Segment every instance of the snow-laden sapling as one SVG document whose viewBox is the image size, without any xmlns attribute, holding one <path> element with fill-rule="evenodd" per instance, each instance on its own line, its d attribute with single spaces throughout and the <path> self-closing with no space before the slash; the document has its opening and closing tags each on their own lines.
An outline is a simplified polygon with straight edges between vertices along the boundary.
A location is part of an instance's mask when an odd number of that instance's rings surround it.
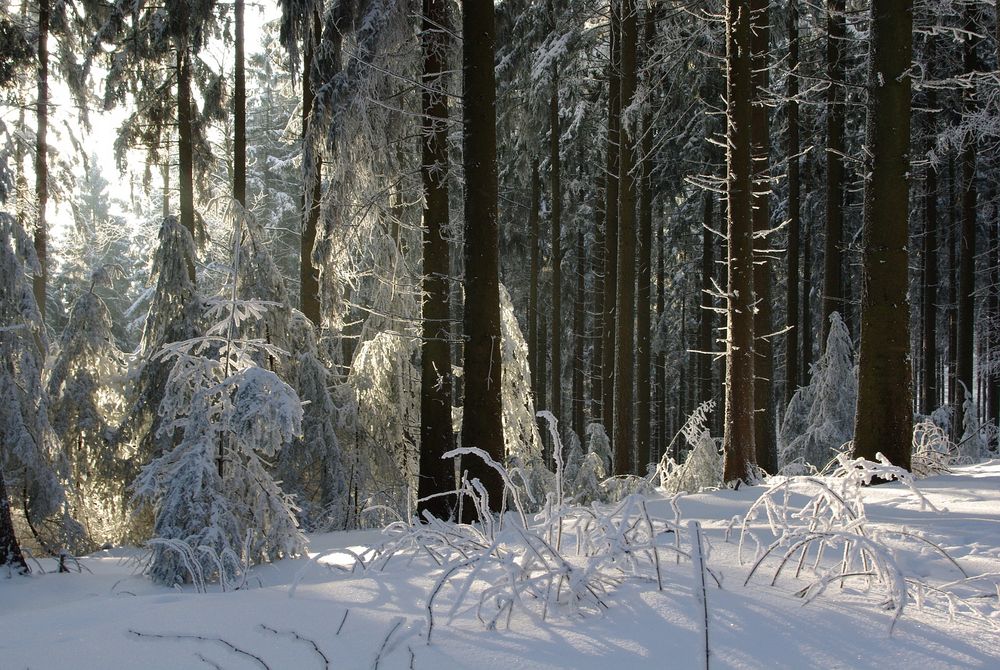
<svg viewBox="0 0 1000 670">
<path fill-rule="evenodd" d="M 261 355 L 279 357 L 285 353 L 261 340 L 241 339 L 240 328 L 245 321 L 259 319 L 268 305 L 259 300 L 240 300 L 234 276 L 225 295 L 209 301 L 208 314 L 215 323 L 204 336 L 166 345 L 157 357 L 172 364 L 159 410 L 162 419 L 161 432 L 176 439 L 176 445 L 144 468 L 135 485 L 135 496 L 154 507 L 154 533 L 159 541 L 152 543 L 148 571 L 156 582 L 173 585 L 193 578 L 196 573 L 206 579 L 232 580 L 243 565 L 301 553 L 306 541 L 296 524 L 294 502 L 279 487 L 271 475 L 267 463 L 301 432 L 302 408 L 295 391 L 272 372 L 257 365 Z M 239 268 L 243 229 L 238 225 L 234 234 L 234 268 Z M 189 552 L 177 551 L 176 542 L 187 544 Z"/>
<path fill-rule="evenodd" d="M 783 467 L 796 463 L 798 471 L 809 465 L 821 471 L 852 438 L 857 394 L 857 374 L 850 334 L 839 313 L 834 312 L 830 317 L 831 324 L 824 354 L 812 368 L 811 384 L 796 391 L 787 411 L 778 439 L 779 464 Z"/>
<path fill-rule="evenodd" d="M 40 272 L 31 238 L 13 217 L 0 211 L 0 475 L 7 486 L 0 506 L 0 566 L 11 559 L 25 570 L 11 520 L 11 496 L 17 508 L 24 510 L 28 525 L 48 543 L 58 542 L 67 535 L 62 528 L 76 528 L 66 516 L 66 524 L 55 523 L 51 535 L 38 525 L 64 508 L 65 494 L 60 475 L 65 473 L 65 463 L 49 421 L 49 400 L 42 383 L 42 364 L 46 346 L 45 329 L 34 297 L 29 272 Z"/>
<path fill-rule="evenodd" d="M 717 441 L 713 438 L 707 425 L 708 414 L 715 408 L 715 400 L 709 400 L 699 405 L 686 421 L 673 440 L 683 437 L 690 449 L 683 465 L 678 465 L 670 455 L 672 450 L 668 447 L 656 469 L 655 477 L 662 488 L 669 493 L 689 492 L 693 493 L 704 489 L 723 486 L 723 461 Z"/>
<path fill-rule="evenodd" d="M 120 482 L 125 475 L 115 433 L 124 411 L 124 394 L 125 354 L 118 347 L 114 338 L 112 320 L 107 305 L 95 290 L 100 283 L 110 283 L 110 275 L 104 267 L 93 273 L 90 289 L 77 298 L 70 312 L 67 324 L 46 369 L 46 387 L 51 401 L 53 426 L 69 459 L 72 485 L 72 504 L 76 518 L 84 525 L 91 546 L 123 541 L 127 529 L 125 499 Z"/>
</svg>

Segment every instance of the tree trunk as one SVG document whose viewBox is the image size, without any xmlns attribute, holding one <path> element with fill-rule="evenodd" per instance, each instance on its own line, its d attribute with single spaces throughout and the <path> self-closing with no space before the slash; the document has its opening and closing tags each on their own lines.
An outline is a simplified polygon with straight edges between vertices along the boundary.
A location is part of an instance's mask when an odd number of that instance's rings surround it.
<svg viewBox="0 0 1000 670">
<path fill-rule="evenodd" d="M 962 437 L 964 425 L 964 401 L 974 390 L 975 275 L 977 201 L 976 170 L 976 138 L 970 134 L 965 139 L 961 155 L 962 196 L 961 201 L 961 227 L 958 286 L 957 349 L 957 381 L 955 391 L 955 437 Z M 964 44 L 964 68 L 967 73 L 974 72 L 978 66 L 975 50 L 976 44 L 975 34 L 977 27 L 973 20 L 971 10 L 966 8 L 966 34 Z M 966 89 L 963 93 L 966 114 L 971 116 L 975 111 L 975 91 Z"/>
<path fill-rule="evenodd" d="M 0 565 L 9 565 L 14 566 L 23 574 L 31 572 L 24 558 L 16 536 L 12 520 L 9 498 L 2 469 L 0 469 Z"/>
<path fill-rule="evenodd" d="M 529 299 L 527 319 L 528 323 L 528 331 L 527 342 L 529 351 L 528 356 L 532 375 L 531 386 L 535 401 L 536 407 L 540 409 L 543 401 L 538 389 L 538 375 L 539 365 L 538 360 L 539 350 L 537 342 L 538 336 L 538 310 L 540 265 L 539 250 L 540 239 L 538 214 L 540 199 L 540 186 L 538 158 L 531 158 L 531 189 L 528 219 L 530 254 Z"/>
<path fill-rule="evenodd" d="M 48 196 L 47 136 L 48 120 L 48 41 L 50 8 L 48 0 L 39 0 L 38 9 L 38 45 L 36 119 L 37 123 L 36 136 L 35 169 L 37 205 L 37 216 L 34 234 L 34 248 L 41 271 L 33 277 L 33 291 L 43 322 L 46 314 L 46 291 L 48 275 L 48 229 L 46 219 Z"/>
<path fill-rule="evenodd" d="M 810 383 L 811 373 L 811 365 L 813 361 L 813 337 L 814 339 L 812 308 L 813 279 L 812 266 L 813 237 L 809 226 L 805 225 L 802 230 L 803 261 L 802 266 L 802 311 L 801 324 L 802 346 L 802 363 L 800 369 L 799 385 L 805 385 Z"/>
<path fill-rule="evenodd" d="M 668 429 L 667 420 L 666 361 L 666 355 L 661 346 L 655 357 L 657 400 L 657 441 L 656 456 L 657 460 L 662 457 L 671 436 Z M 665 309 L 665 252 L 664 225 L 657 225 L 657 318 L 656 323 L 658 328 L 664 315 Z"/>
<path fill-rule="evenodd" d="M 636 430 L 637 474 L 644 476 L 651 457 L 651 332 L 652 201 L 653 139 L 651 110 L 647 107 L 643 116 L 641 147 L 639 156 L 641 173 L 639 189 L 638 244 L 636 303 Z M 653 8 L 645 12 L 644 33 L 644 51 L 647 67 L 651 66 L 655 22 Z"/>
<path fill-rule="evenodd" d="M 788 67 L 790 73 L 787 78 L 787 100 L 785 104 L 787 131 L 787 159 L 788 199 L 786 311 L 785 389 L 784 400 L 786 407 L 799 385 L 800 374 L 799 359 L 799 344 L 803 328 L 799 318 L 799 247 L 801 202 L 799 160 L 800 147 L 799 130 L 799 107 L 796 99 L 799 93 L 798 71 L 799 63 L 799 27 L 798 2 L 788 2 L 787 27 L 789 38 Z"/>
<path fill-rule="evenodd" d="M 189 231 L 193 237 L 197 239 L 195 226 L 193 173 L 193 144 L 190 54 L 185 44 L 179 44 L 177 51 L 177 67 L 178 79 L 177 83 L 178 153 L 178 161 L 180 224 Z M 188 265 L 188 276 L 193 282 L 195 278 L 195 267 L 192 260 Z"/>
<path fill-rule="evenodd" d="M 700 300 L 698 348 L 700 352 L 698 356 L 698 403 L 710 401 L 714 395 L 712 365 L 713 356 L 705 352 L 713 351 L 714 308 L 712 295 L 708 291 L 714 291 L 713 280 L 715 269 L 715 245 L 713 229 L 715 225 L 714 212 L 715 194 L 707 190 L 703 195 L 703 228 L 702 233 L 701 286 L 702 290 Z"/>
<path fill-rule="evenodd" d="M 300 309 L 317 327 L 321 325 L 320 294 L 318 272 L 313 265 L 312 254 L 317 237 L 322 183 L 322 161 L 318 160 L 312 147 L 311 120 L 314 97 L 312 70 L 316 41 L 320 39 L 321 29 L 320 18 L 317 13 L 313 18 L 312 30 L 307 29 L 303 68 L 302 91 L 303 98 L 302 111 L 303 173 L 304 177 L 303 198 L 303 226 L 300 241 Z M 333 48 L 339 52 L 341 45 L 339 40 L 334 40 Z M 349 364 L 349 359 L 344 362 Z"/>
<path fill-rule="evenodd" d="M 572 365 L 572 427 L 577 436 L 582 442 L 584 438 L 585 406 L 584 374 L 585 342 L 586 335 L 585 324 L 585 286 L 586 264 L 584 237 L 582 225 L 578 225 L 576 237 L 576 291 L 574 301 L 574 316 L 573 320 L 574 340 L 574 353 Z"/>
<path fill-rule="evenodd" d="M 552 302 L 551 343 L 552 369 L 551 367 L 550 409 L 558 418 L 562 418 L 562 271 L 561 227 L 562 205 L 559 110 L 558 93 L 558 76 L 554 65 L 549 110 L 550 136 L 550 157 L 551 222 Z"/>
<path fill-rule="evenodd" d="M 923 244 L 922 299 L 922 357 L 921 412 L 928 416 L 935 410 L 937 401 L 937 305 L 938 271 L 937 203 L 938 191 L 936 167 L 929 165 L 925 169 L 925 175 L 923 199 L 925 224 Z M 926 150 L 931 150 L 936 134 L 936 127 L 934 110 L 937 104 L 937 94 L 931 87 L 927 92 L 927 111 L 924 116 L 927 124 L 926 133 Z M 928 33 L 925 60 L 929 68 L 933 68 L 935 56 L 935 37 Z"/>
<path fill-rule="evenodd" d="M 773 397 L 773 380 L 774 376 L 773 347 L 770 338 L 773 328 L 771 288 L 772 272 L 769 237 L 762 237 L 770 228 L 769 139 L 769 113 L 765 101 L 768 85 L 770 20 L 768 0 L 752 0 L 752 73 L 751 77 L 753 102 L 751 113 L 753 180 L 752 218 L 754 231 L 757 236 L 755 243 L 759 249 L 755 252 L 754 273 L 755 312 L 754 321 L 755 340 L 754 344 L 755 402 L 755 443 L 757 464 L 769 473 L 777 472 L 777 456 L 775 438 L 775 411 Z"/>
<path fill-rule="evenodd" d="M 603 376 L 602 421 L 609 434 L 613 433 L 614 413 L 616 318 L 616 304 L 618 277 L 619 197 L 620 172 L 619 165 L 620 142 L 621 80 L 620 60 L 621 54 L 620 34 L 621 24 L 619 0 L 609 0 L 610 10 L 610 36 L 608 78 L 608 130 L 606 164 L 604 276 L 602 366 Z"/>
<path fill-rule="evenodd" d="M 826 342 L 830 327 L 830 315 L 837 310 L 844 317 L 842 240 L 843 235 L 844 167 L 843 161 L 845 116 L 843 84 L 845 77 L 843 58 L 843 47 L 846 36 L 845 17 L 845 0 L 827 0 L 828 23 L 827 36 L 827 70 L 828 86 L 826 96 L 827 110 L 827 141 L 826 152 L 827 168 L 826 199 L 826 233 L 824 253 L 824 283 L 822 307 L 822 342 Z"/>
<path fill-rule="evenodd" d="M 233 174 L 234 178 L 233 197 L 241 206 L 246 207 L 246 85 L 244 43 L 244 0 L 235 0 L 235 61 L 234 104 L 234 129 L 235 133 L 234 144 Z"/>
<path fill-rule="evenodd" d="M 464 407 L 471 410 L 463 414 L 462 447 L 479 447 L 499 463 L 504 460 L 501 393 L 501 331 L 500 326 L 497 199 L 498 195 L 494 54 L 495 46 L 494 0 L 462 0 L 463 70 L 463 127 L 465 187 L 465 315 L 464 320 L 465 350 L 464 359 L 465 391 Z M 468 470 L 470 478 L 478 478 L 487 490 L 492 511 L 499 511 L 503 500 L 503 484 L 498 473 L 476 457 L 463 458 L 463 468 Z"/>
<path fill-rule="evenodd" d="M 444 73 L 448 69 L 447 56 L 450 45 L 448 0 L 423 0 L 421 43 L 423 60 L 422 85 L 422 109 L 421 174 L 425 200 L 423 236 L 421 378 L 420 474 L 418 488 L 418 498 L 455 490 L 453 461 L 441 457 L 454 447 L 451 410 L 452 404 L 452 368 L 450 351 L 449 274 L 451 265 L 449 244 L 446 234 L 449 218 L 448 161 L 448 103 Z M 419 506 L 440 518 L 449 518 L 457 501 L 438 496 L 424 502 Z"/>
<path fill-rule="evenodd" d="M 910 74 L 912 35 L 912 4 L 907 0 L 873 0 L 871 10 L 870 70 L 866 145 L 872 156 L 865 192 L 862 240 L 861 342 L 860 346 L 858 399 L 855 426 L 855 456 L 874 460 L 880 451 L 895 465 L 909 469 L 912 434 L 912 382 L 910 366 L 910 308 L 908 298 L 908 191 L 911 90 Z"/>
<path fill-rule="evenodd" d="M 728 239 L 727 336 L 724 449 L 725 454 L 724 477 L 726 481 L 749 481 L 755 458 L 754 393 L 753 251 L 751 129 L 751 8 L 749 0 L 726 0 L 725 23 L 726 39 L 727 101 L 727 186 L 728 212 L 727 235 Z"/>
<path fill-rule="evenodd" d="M 605 231 L 606 225 L 604 194 L 606 178 L 605 174 L 598 174 L 594 200 L 595 224 L 595 235 L 591 260 L 593 269 L 593 306 L 591 314 L 591 340 L 593 349 L 590 358 L 591 373 L 590 377 L 591 391 L 591 401 L 589 418 L 591 422 L 601 422 L 604 387 L 603 346 L 604 340 L 603 336 L 604 304 L 605 295 L 604 278 L 606 263 Z"/>
</svg>

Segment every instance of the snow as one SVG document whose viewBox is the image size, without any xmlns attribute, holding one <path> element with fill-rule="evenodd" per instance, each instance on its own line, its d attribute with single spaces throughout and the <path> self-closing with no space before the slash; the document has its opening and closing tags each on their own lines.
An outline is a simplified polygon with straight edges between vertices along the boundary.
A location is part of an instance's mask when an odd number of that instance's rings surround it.
<svg viewBox="0 0 1000 670">
<path fill-rule="evenodd" d="M 516 609 L 508 627 L 502 616 L 495 630 L 488 630 L 476 617 L 478 598 L 470 597 L 448 618 L 464 579 L 447 582 L 435 599 L 433 643 L 427 644 L 427 597 L 443 572 L 421 554 L 393 556 L 381 570 L 349 572 L 352 554 L 366 557 L 387 538 L 379 531 L 350 531 L 310 535 L 309 557 L 258 566 L 251 571 L 244 590 L 221 593 L 211 585 L 207 594 L 158 586 L 136 571 L 137 550 L 115 548 L 80 559 L 82 573 L 55 574 L 53 561 L 43 560 L 30 577 L 0 577 L 0 666 L 4 669 L 63 667 L 85 668 L 324 668 L 365 668 L 588 669 L 705 666 L 699 579 L 689 560 L 663 552 L 660 557 L 664 590 L 658 592 L 655 579 L 628 578 L 603 598 L 608 608 L 589 616 L 551 616 L 542 622 Z M 808 605 L 793 594 L 808 583 L 787 569 L 771 587 L 774 565 L 763 567 L 744 585 L 752 563 L 739 563 L 735 517 L 744 515 L 765 489 L 762 485 L 678 497 L 684 536 L 697 521 L 705 543 L 705 566 L 723 580 L 721 589 L 705 574 L 712 668 L 1000 668 L 1000 608 L 997 601 L 1000 566 L 1000 459 L 918 481 L 928 506 L 898 482 L 860 490 L 870 530 L 902 526 L 946 551 L 970 575 L 995 574 L 955 590 L 985 618 L 948 614 L 947 609 L 911 601 L 890 635 L 893 610 L 883 603 L 880 590 L 833 584 Z M 940 587 L 963 576 L 930 545 L 918 551 L 893 551 L 894 559 L 901 571 Z M 645 499 L 651 517 L 674 520 L 670 497 L 654 494 Z M 754 533 L 766 535 L 768 524 L 754 519 Z M 796 507 L 807 499 L 801 490 L 790 494 Z M 681 537 L 685 551 L 690 537 Z"/>
</svg>

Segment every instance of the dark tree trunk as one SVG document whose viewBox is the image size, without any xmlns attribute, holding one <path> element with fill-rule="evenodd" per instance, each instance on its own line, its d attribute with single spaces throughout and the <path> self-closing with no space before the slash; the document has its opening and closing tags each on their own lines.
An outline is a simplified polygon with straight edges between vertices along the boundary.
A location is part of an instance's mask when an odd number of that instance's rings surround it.
<svg viewBox="0 0 1000 670">
<path fill-rule="evenodd" d="M 584 237 L 582 226 L 578 226 L 576 237 L 576 288 L 573 313 L 574 351 L 572 366 L 572 424 L 573 430 L 582 442 L 584 438 L 585 406 L 584 374 L 585 342 L 586 337 L 585 320 L 585 286 L 586 264 Z"/>
<path fill-rule="evenodd" d="M 538 346 L 538 317 L 540 270 L 540 256 L 539 249 L 540 237 L 539 226 L 540 184 L 538 158 L 531 158 L 531 189 L 528 222 L 531 249 L 530 254 L 529 301 L 528 310 L 528 337 L 529 359 L 532 376 L 532 389 L 537 409 L 542 409 L 544 402 L 543 384 L 539 384 L 539 371 L 542 367 L 538 357 L 544 354 L 544 349 Z"/>
<path fill-rule="evenodd" d="M 448 105 L 445 76 L 450 42 L 448 0 L 423 0 L 421 42 L 423 61 L 421 172 L 425 203 L 423 235 L 421 382 L 420 473 L 417 497 L 422 498 L 455 490 L 454 463 L 441 457 L 454 447 L 451 410 L 452 404 L 452 368 L 450 351 L 449 276 L 451 261 L 447 231 L 449 216 L 447 123 Z M 449 518 L 456 501 L 445 497 L 436 497 L 421 503 L 420 508 L 440 518 Z"/>
<path fill-rule="evenodd" d="M 845 20 L 845 0 L 827 0 L 828 23 L 827 36 L 827 77 L 829 81 L 826 95 L 827 131 L 826 159 L 827 163 L 826 202 L 826 233 L 824 253 L 824 280 L 822 318 L 822 342 L 826 342 L 830 326 L 829 316 L 837 310 L 844 317 L 843 292 L 843 270 L 842 247 L 843 239 L 844 164 L 843 160 L 845 115 L 843 84 L 845 77 L 843 50 L 846 33 Z"/>
<path fill-rule="evenodd" d="M 24 558 L 16 536 L 11 514 L 10 502 L 2 469 L 0 469 L 0 565 L 9 565 L 14 566 L 23 574 L 31 572 Z"/>
<path fill-rule="evenodd" d="M 614 411 L 616 336 L 616 304 L 618 279 L 619 197 L 620 171 L 620 148 L 621 76 L 620 64 L 621 52 L 620 36 L 621 22 L 619 0 L 610 0 L 610 60 L 608 68 L 608 130 L 606 164 L 604 278 L 604 289 L 602 325 L 602 368 L 603 374 L 602 421 L 609 434 L 613 433 Z"/>
<path fill-rule="evenodd" d="M 949 202 L 948 249 L 949 266 L 948 327 L 948 402 L 954 407 L 956 396 L 958 333 L 958 247 L 961 237 L 958 227 L 957 211 L 959 198 L 956 197 L 957 179 L 954 154 L 949 156 L 949 180 L 948 184 Z M 953 437 L 955 431 L 953 426 Z"/>
<path fill-rule="evenodd" d="M 177 51 L 177 80 L 178 160 L 180 222 L 197 240 L 195 226 L 193 173 L 193 143 L 190 54 L 185 45 L 179 45 Z M 195 279 L 195 267 L 193 261 L 188 265 L 188 274 L 192 281 Z"/>
<path fill-rule="evenodd" d="M 754 196 L 752 202 L 753 229 L 757 235 L 753 279 L 756 307 L 754 321 L 755 340 L 754 345 L 755 403 L 755 443 L 757 464 L 769 473 L 777 472 L 777 458 L 775 436 L 775 411 L 773 397 L 773 380 L 774 376 L 773 347 L 770 338 L 773 328 L 771 288 L 772 274 L 769 237 L 762 237 L 770 228 L 769 139 L 769 113 L 765 101 L 768 85 L 770 20 L 768 0 L 751 0 L 752 12 L 752 91 L 753 100 L 751 125 Z"/>
<path fill-rule="evenodd" d="M 616 306 L 615 310 L 617 316 L 615 342 L 614 421 L 613 447 L 615 456 L 614 474 L 621 475 L 633 472 L 634 424 L 634 403 L 633 398 L 634 364 L 636 253 L 636 228 L 635 224 L 636 180 L 633 172 L 635 149 L 635 130 L 622 127 L 620 135 L 620 178 L 618 248 L 618 278 Z M 631 103 L 636 86 L 637 14 L 635 0 L 622 0 L 621 25 L 621 106 L 626 109 Z"/>
<path fill-rule="evenodd" d="M 36 181 L 37 216 L 34 234 L 34 248 L 41 271 L 33 277 L 33 291 L 43 322 L 46 314 L 46 291 L 48 275 L 48 228 L 46 218 L 48 195 L 47 137 L 48 119 L 48 42 L 50 9 L 48 0 L 39 0 L 38 9 L 38 27 L 36 129 L 35 173 Z"/>
<path fill-rule="evenodd" d="M 655 357 L 657 400 L 657 436 L 656 459 L 661 458 L 671 437 L 668 430 L 667 421 L 666 362 L 666 355 L 661 346 Z M 662 224 L 657 226 L 657 326 L 661 323 L 665 309 L 665 251 L 664 228 Z"/>
<path fill-rule="evenodd" d="M 162 217 L 164 218 L 170 215 L 170 167 L 169 162 L 162 167 L 162 200 L 161 204 L 162 210 Z"/>
<path fill-rule="evenodd" d="M 235 61 L 234 104 L 234 129 L 235 133 L 234 144 L 233 172 L 234 180 L 233 191 L 235 200 L 245 207 L 246 203 L 246 87 L 244 41 L 244 0 L 235 0 Z"/>
<path fill-rule="evenodd" d="M 599 423 L 602 419 L 602 406 L 604 389 L 603 346 L 604 340 L 603 336 L 604 304 L 605 294 L 604 285 L 605 261 L 605 203 L 603 199 L 606 179 L 604 174 L 600 174 L 597 179 L 594 201 L 595 221 L 595 236 L 592 254 L 593 274 L 593 306 L 591 314 L 591 340 L 593 348 L 590 359 L 591 371 L 590 381 L 591 391 L 590 421 Z"/>
<path fill-rule="evenodd" d="M 810 368 L 813 361 L 813 341 L 814 337 L 812 304 L 813 282 L 812 264 L 813 260 L 813 239 L 809 225 L 804 225 L 801 232 L 803 250 L 802 277 L 802 311 L 801 324 L 802 346 L 802 362 L 800 370 L 799 385 L 805 385 L 810 383 L 811 372 Z"/>
<path fill-rule="evenodd" d="M 311 119 L 315 95 L 313 85 L 313 65 L 316 41 L 320 39 L 321 31 L 320 18 L 316 13 L 311 30 L 307 30 L 304 56 L 302 86 L 302 131 L 303 153 L 303 224 L 300 242 L 300 307 L 303 313 L 316 327 L 321 324 L 320 294 L 318 273 L 313 264 L 312 255 L 316 240 L 319 220 L 322 182 L 322 161 L 318 159 L 312 146 Z M 335 38 L 332 46 L 338 53 L 336 58 L 339 62 L 340 40 Z M 349 358 L 344 361 L 349 365 Z"/>
<path fill-rule="evenodd" d="M 727 164 L 728 236 L 727 339 L 724 446 L 725 457 L 724 476 L 725 481 L 748 481 L 755 461 L 754 396 L 753 248 L 751 130 L 751 8 L 749 0 L 727 0 L 725 15 L 727 87 Z"/>
<path fill-rule="evenodd" d="M 910 308 L 908 298 L 908 191 L 911 90 L 910 76 L 912 33 L 912 4 L 907 0 L 872 0 L 869 81 L 874 83 L 869 91 L 866 145 L 872 156 L 865 192 L 862 234 L 863 274 L 861 298 L 861 332 L 858 397 L 854 439 L 855 455 L 875 461 L 876 453 L 881 452 L 895 465 L 909 469 L 912 434 L 912 382 L 910 366 Z"/>
<path fill-rule="evenodd" d="M 703 195 L 703 207 L 701 285 L 702 290 L 700 299 L 698 348 L 700 352 L 698 356 L 698 402 L 702 403 L 711 400 L 714 396 L 712 366 L 712 356 L 706 353 L 714 350 L 713 337 L 714 321 L 713 300 L 710 291 L 714 291 L 713 280 L 715 269 L 715 243 L 713 230 L 715 225 L 714 216 L 715 194 L 706 191 Z"/>
<path fill-rule="evenodd" d="M 638 243 L 636 303 L 636 436 L 637 474 L 644 476 L 651 457 L 651 332 L 652 197 L 653 148 L 652 114 L 648 108 L 644 115 L 639 155 L 641 175 L 639 190 Z M 655 22 L 652 8 L 645 13 L 643 43 L 647 67 L 651 66 Z"/>
<path fill-rule="evenodd" d="M 786 406 L 799 385 L 800 375 L 799 356 L 799 344 L 803 327 L 799 319 L 799 238 L 801 202 L 799 160 L 800 147 L 799 130 L 799 107 L 796 99 L 799 93 L 798 71 L 799 63 L 799 27 L 798 2 L 788 2 L 787 27 L 789 38 L 788 67 L 791 74 L 787 78 L 787 101 L 785 105 L 787 128 L 787 159 L 788 199 L 786 311 L 785 389 L 784 402 Z"/>
<path fill-rule="evenodd" d="M 961 227 L 958 284 L 957 351 L 957 381 L 955 391 L 955 434 L 958 438 L 963 434 L 964 422 L 964 403 L 969 394 L 974 392 L 975 271 L 977 200 L 978 196 L 975 178 L 977 158 L 975 137 L 970 134 L 965 139 L 961 155 L 962 196 L 961 201 Z M 972 18 L 971 10 L 966 8 L 966 35 L 964 43 L 964 68 L 967 73 L 974 72 L 978 66 L 975 50 L 976 44 L 975 34 L 977 27 Z M 966 115 L 975 113 L 975 90 L 964 90 Z"/>
<path fill-rule="evenodd" d="M 925 225 L 923 244 L 922 299 L 922 357 L 921 412 L 929 416 L 935 409 L 937 402 L 937 332 L 938 244 L 937 228 L 938 224 L 937 204 L 938 190 L 936 167 L 928 165 L 925 172 L 923 201 Z M 927 111 L 924 116 L 926 123 L 926 149 L 930 149 L 936 135 L 936 127 L 934 110 L 937 104 L 937 94 L 932 87 L 927 93 Z M 928 33 L 925 59 L 929 68 L 933 68 L 935 53 L 935 37 Z"/>
<path fill-rule="evenodd" d="M 465 345 L 464 361 L 465 389 L 464 407 L 470 409 L 463 416 L 462 447 L 479 447 L 499 463 L 504 461 L 501 392 L 501 332 L 500 325 L 497 199 L 498 195 L 494 54 L 495 48 L 494 0 L 462 0 L 463 70 L 463 126 L 465 189 L 465 312 L 464 323 Z M 503 484 L 498 473 L 475 456 L 462 459 L 470 478 L 479 478 L 489 495 L 491 508 L 498 512 L 503 500 Z"/>
<path fill-rule="evenodd" d="M 557 74 L 554 67 L 549 109 L 550 137 L 550 157 L 551 222 L 552 302 L 551 343 L 552 369 L 551 367 L 550 409 L 558 418 L 562 418 L 562 268 L 561 228 L 562 206 L 559 111 Z"/>
</svg>

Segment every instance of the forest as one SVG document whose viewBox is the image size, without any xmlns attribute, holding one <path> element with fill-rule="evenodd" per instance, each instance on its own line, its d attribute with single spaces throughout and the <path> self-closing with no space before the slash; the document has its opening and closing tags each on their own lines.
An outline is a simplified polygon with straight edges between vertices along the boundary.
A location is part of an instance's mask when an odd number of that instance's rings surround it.
<svg viewBox="0 0 1000 670">
<path fill-rule="evenodd" d="M 645 504 L 701 492 L 751 496 L 742 531 L 765 499 L 772 524 L 778 487 L 835 481 L 854 492 L 824 499 L 836 532 L 795 545 L 821 565 L 824 545 L 843 549 L 839 583 L 860 574 L 885 586 L 898 616 L 911 588 L 886 578 L 896 567 L 865 533 L 855 505 L 880 478 L 916 491 L 916 480 L 965 472 L 997 457 L 1000 414 L 1000 22 L 994 0 L 281 0 L 164 0 L 21 0 L 0 6 L 0 568 L 10 574 L 74 570 L 90 553 L 135 547 L 139 572 L 154 584 L 200 591 L 245 584 L 254 567 L 310 555 L 311 538 L 338 531 L 396 533 L 391 548 L 354 555 L 361 567 L 411 551 L 448 567 L 427 603 L 429 644 L 436 591 L 480 555 L 516 556 L 524 577 L 489 625 L 508 617 L 527 592 L 556 607 L 605 607 L 595 584 L 537 591 L 532 578 L 595 555 L 578 536 L 576 559 L 559 559 L 566 519 L 624 526 L 603 566 L 650 560 L 661 591 L 660 541 L 702 566 L 701 531 L 648 512 Z"/>
</svg>

